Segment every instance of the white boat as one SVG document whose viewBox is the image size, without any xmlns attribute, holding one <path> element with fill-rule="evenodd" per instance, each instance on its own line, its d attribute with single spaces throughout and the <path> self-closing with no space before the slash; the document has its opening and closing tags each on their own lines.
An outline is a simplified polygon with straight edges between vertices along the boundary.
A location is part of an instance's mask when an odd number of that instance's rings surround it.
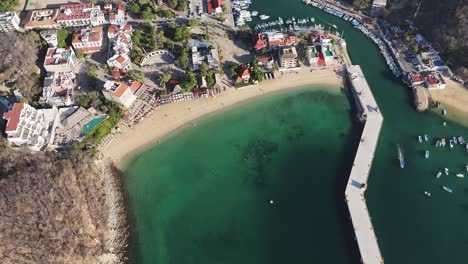
<svg viewBox="0 0 468 264">
<path fill-rule="evenodd" d="M 424 194 L 429 197 L 431 196 L 431 193 L 426 191 L 424 191 Z"/>
<path fill-rule="evenodd" d="M 429 139 L 428 135 L 426 134 L 424 134 L 424 137 L 425 141 L 428 141 Z"/>
<path fill-rule="evenodd" d="M 439 171 L 436 176 L 437 179 L 441 177 L 442 173 L 442 172 Z"/>
<path fill-rule="evenodd" d="M 258 15 L 258 11 L 252 11 L 251 14 L 251 16 L 257 16 Z"/>
<path fill-rule="evenodd" d="M 442 147 L 445 147 L 446 143 L 446 141 L 444 137 L 443 139 L 442 137 L 441 142 Z"/>
<path fill-rule="evenodd" d="M 418 136 L 418 139 L 421 144 L 422 142 L 422 136 Z"/>
<path fill-rule="evenodd" d="M 450 140 L 449 142 L 450 148 L 453 148 L 454 147 L 453 140 Z"/>
<path fill-rule="evenodd" d="M 453 137 L 453 140 L 454 144 L 458 144 L 458 139 L 455 137 Z"/>
<path fill-rule="evenodd" d="M 468 143 L 466 143 L 466 148 L 468 151 Z"/>
<path fill-rule="evenodd" d="M 436 142 L 436 145 L 434 146 L 439 147 L 441 146 L 441 143 L 438 139 Z"/>
<path fill-rule="evenodd" d="M 403 169 L 405 165 L 404 157 L 403 152 L 400 146 L 401 145 L 397 145 L 398 154 L 398 158 L 400 163 L 400 167 Z"/>
<path fill-rule="evenodd" d="M 450 188 L 446 186 L 443 186 L 443 189 L 448 192 L 451 193 L 454 191 Z"/>
<path fill-rule="evenodd" d="M 445 175 L 447 175 L 448 177 L 449 173 L 449 169 L 447 168 L 444 169 Z"/>
<path fill-rule="evenodd" d="M 458 173 L 460 174 L 456 174 L 456 176 L 460 178 L 464 178 L 464 174 Z"/>
<path fill-rule="evenodd" d="M 459 144 L 465 144 L 464 138 L 460 136 L 459 135 L 458 140 Z"/>
<path fill-rule="evenodd" d="M 245 21 L 249 22 L 253 20 L 252 19 L 251 17 L 247 17 L 246 16 Z"/>
<path fill-rule="evenodd" d="M 466 170 L 468 173 L 468 165 L 466 165 Z"/>
<path fill-rule="evenodd" d="M 269 19 L 270 17 L 266 15 L 260 15 L 260 19 L 263 20 Z"/>
<path fill-rule="evenodd" d="M 429 150 L 426 150 L 425 153 L 425 158 L 428 159 L 430 154 Z"/>
<path fill-rule="evenodd" d="M 446 126 L 446 122 L 443 122 L 443 126 Z"/>
</svg>

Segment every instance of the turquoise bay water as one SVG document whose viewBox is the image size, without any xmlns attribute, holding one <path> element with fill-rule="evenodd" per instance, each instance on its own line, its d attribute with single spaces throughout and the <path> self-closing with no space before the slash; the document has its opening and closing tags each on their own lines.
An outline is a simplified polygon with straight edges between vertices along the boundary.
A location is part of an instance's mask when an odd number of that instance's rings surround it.
<svg viewBox="0 0 468 264">
<path fill-rule="evenodd" d="M 361 127 L 351 121 L 348 102 L 343 95 L 332 95 L 314 91 L 298 91 L 256 101 L 201 122 L 195 127 L 182 131 L 159 145 L 155 149 L 137 157 L 128 169 L 127 182 L 135 223 L 134 263 L 355 263 L 360 261 L 342 194 L 355 151 Z M 334 24 L 344 33 L 353 63 L 361 65 L 385 119 L 371 174 L 366 197 L 385 263 L 468 263 L 468 230 L 465 226 L 468 221 L 468 194 L 467 179 L 459 179 L 453 175 L 463 171 L 468 163 L 468 153 L 458 146 L 453 150 L 435 148 L 428 143 L 418 143 L 417 136 L 427 132 L 432 139 L 460 135 L 468 140 L 468 129 L 450 122 L 444 127 L 442 118 L 431 113 L 416 113 L 412 106 L 412 96 L 409 90 L 391 75 L 376 46 L 346 22 L 304 4 L 299 0 L 255 0 L 251 9 L 275 17 L 315 17 L 317 23 Z M 404 170 L 399 169 L 395 144 L 403 145 L 407 165 Z M 437 180 L 434 175 L 446 166 L 452 173 Z M 454 194 L 448 194 L 441 189 L 444 184 L 454 189 Z M 431 156 L 427 161 L 423 155 L 426 149 L 431 150 Z M 433 193 L 430 198 L 423 196 L 424 190 Z M 300 97 L 295 93 L 308 93 Z"/>
<path fill-rule="evenodd" d="M 361 127 L 352 125 L 348 101 L 345 95 L 334 92 L 303 89 L 261 99 L 241 106 L 198 123 L 196 127 L 178 133 L 132 161 L 128 169 L 127 184 L 135 220 L 136 234 L 133 261 L 139 263 L 301 263 L 313 260 L 321 263 L 356 263 L 359 258 L 355 247 L 351 225 L 347 219 L 343 193 L 344 187 L 353 159 L 347 154 L 355 151 Z"/>
</svg>

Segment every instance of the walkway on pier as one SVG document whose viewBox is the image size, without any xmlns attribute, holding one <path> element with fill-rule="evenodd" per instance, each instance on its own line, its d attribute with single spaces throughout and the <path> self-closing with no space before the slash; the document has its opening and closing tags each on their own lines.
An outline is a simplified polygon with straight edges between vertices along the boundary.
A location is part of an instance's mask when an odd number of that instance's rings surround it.
<svg viewBox="0 0 468 264">
<path fill-rule="evenodd" d="M 368 264 L 382 264 L 383 260 L 367 207 L 364 195 L 367 186 L 367 182 L 379 137 L 380 132 L 383 121 L 383 117 L 374 98 L 360 67 L 356 65 L 346 65 L 348 75 L 353 91 L 362 110 L 362 117 L 365 121 L 365 124 L 348 182 L 345 192 L 348 207 L 353 225 L 361 256 L 362 262 Z"/>
</svg>

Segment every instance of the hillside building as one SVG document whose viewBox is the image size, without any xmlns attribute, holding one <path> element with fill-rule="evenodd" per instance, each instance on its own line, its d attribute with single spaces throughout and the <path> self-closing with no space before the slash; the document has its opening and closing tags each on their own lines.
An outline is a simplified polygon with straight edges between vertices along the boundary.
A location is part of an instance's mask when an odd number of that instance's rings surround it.
<svg viewBox="0 0 468 264">
<path fill-rule="evenodd" d="M 32 29 L 36 28 L 43 29 L 52 29 L 57 28 L 60 26 L 59 25 L 56 21 L 58 15 L 59 9 L 40 9 L 38 10 L 32 10 L 28 11 L 26 18 L 23 21 L 23 27 L 26 29 Z"/>
<path fill-rule="evenodd" d="M 140 82 L 135 81 L 128 85 L 122 82 L 107 81 L 104 85 L 104 87 L 102 91 L 105 98 L 108 100 L 116 102 L 122 104 L 125 108 L 129 108 L 136 99 L 137 97 L 135 94 L 139 89 L 142 85 Z"/>
<path fill-rule="evenodd" d="M 0 32 L 5 32 L 22 31 L 22 30 L 19 25 L 20 25 L 20 20 L 18 16 L 15 12 L 0 12 Z"/>
<path fill-rule="evenodd" d="M 73 35 L 72 42 L 73 47 L 76 51 L 78 49 L 83 51 L 85 54 L 97 52 L 101 51 L 103 40 L 103 29 L 102 25 L 97 27 L 89 28 L 85 28 L 78 31 Z"/>
<path fill-rule="evenodd" d="M 49 72 L 74 72 L 74 66 L 76 61 L 76 57 L 73 49 L 69 46 L 62 48 L 49 48 L 47 51 L 44 63 L 44 68 Z"/>
</svg>

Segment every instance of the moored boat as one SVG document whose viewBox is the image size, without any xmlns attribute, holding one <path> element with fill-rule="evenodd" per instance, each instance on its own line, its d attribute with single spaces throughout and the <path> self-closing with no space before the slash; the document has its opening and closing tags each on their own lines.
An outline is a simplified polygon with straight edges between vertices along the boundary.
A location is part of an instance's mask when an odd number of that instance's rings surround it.
<svg viewBox="0 0 468 264">
<path fill-rule="evenodd" d="M 458 138 L 459 143 L 461 144 L 465 144 L 464 138 L 460 136 Z"/>
<path fill-rule="evenodd" d="M 444 137 L 443 139 L 442 137 L 441 142 L 442 147 L 445 147 L 446 143 L 446 139 Z"/>
<path fill-rule="evenodd" d="M 448 177 L 449 173 L 449 169 L 447 168 L 444 169 L 445 175 L 447 175 Z"/>
<path fill-rule="evenodd" d="M 271 18 L 267 15 L 260 15 L 260 19 L 263 20 L 264 20 Z"/>
<path fill-rule="evenodd" d="M 441 177 L 442 173 L 443 172 L 439 171 L 436 176 L 437 179 Z"/>
<path fill-rule="evenodd" d="M 257 16 L 258 15 L 258 11 L 252 11 L 251 14 L 251 16 Z"/>
<path fill-rule="evenodd" d="M 425 141 L 428 141 L 429 139 L 428 135 L 426 134 L 424 134 L 424 137 Z"/>
<path fill-rule="evenodd" d="M 400 146 L 398 145 L 397 144 L 398 154 L 398 158 L 400 163 L 400 167 L 403 168 L 404 168 L 405 164 L 403 152 Z"/>
<path fill-rule="evenodd" d="M 457 137 L 453 137 L 453 140 L 454 144 L 458 144 L 458 142 Z"/>
<path fill-rule="evenodd" d="M 436 142 L 436 145 L 434 146 L 439 147 L 441 146 L 441 143 L 438 139 Z"/>
<path fill-rule="evenodd" d="M 453 148 L 454 147 L 453 140 L 450 140 L 449 142 L 450 148 Z"/>
<path fill-rule="evenodd" d="M 426 150 L 425 153 L 425 158 L 428 159 L 430 154 L 429 150 Z"/>
<path fill-rule="evenodd" d="M 443 185 L 443 189 L 448 192 L 451 193 L 453 193 L 453 191 L 450 187 L 444 186 Z"/>
<path fill-rule="evenodd" d="M 418 136 L 418 140 L 421 144 L 422 142 L 422 136 Z"/>
<path fill-rule="evenodd" d="M 468 165 L 466 165 L 466 170 L 468 173 Z"/>
<path fill-rule="evenodd" d="M 456 176 L 460 178 L 464 178 L 464 174 L 458 173 L 460 174 L 456 174 Z"/>
</svg>

